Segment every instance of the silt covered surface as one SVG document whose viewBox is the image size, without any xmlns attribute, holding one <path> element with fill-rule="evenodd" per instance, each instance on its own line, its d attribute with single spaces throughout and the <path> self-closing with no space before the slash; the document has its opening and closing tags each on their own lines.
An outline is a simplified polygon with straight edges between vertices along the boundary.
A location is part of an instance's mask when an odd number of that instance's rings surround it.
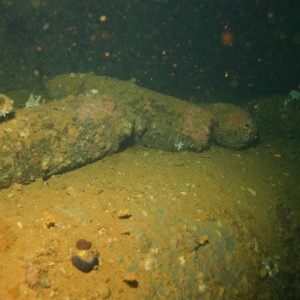
<svg viewBox="0 0 300 300">
<path fill-rule="evenodd" d="M 217 147 L 213 147 L 203 153 L 183 152 L 174 153 L 136 146 L 60 176 L 54 176 L 45 181 L 39 180 L 29 185 L 14 184 L 9 188 L 0 190 L 1 206 L 0 235 L 1 239 L 0 260 L 2 267 L 0 289 L 1 299 L 69 298 L 76 299 L 175 299 L 236 299 L 290 299 L 297 298 L 298 241 L 299 188 L 295 188 L 298 180 L 298 172 L 292 151 L 300 146 L 293 140 L 288 140 L 289 148 L 284 147 L 280 139 L 269 139 L 268 143 L 239 152 Z M 90 240 L 99 253 L 99 267 L 86 274 L 72 266 L 71 257 L 78 252 L 75 243 L 81 239 Z M 280 152 L 283 158 L 275 157 Z"/>
</svg>

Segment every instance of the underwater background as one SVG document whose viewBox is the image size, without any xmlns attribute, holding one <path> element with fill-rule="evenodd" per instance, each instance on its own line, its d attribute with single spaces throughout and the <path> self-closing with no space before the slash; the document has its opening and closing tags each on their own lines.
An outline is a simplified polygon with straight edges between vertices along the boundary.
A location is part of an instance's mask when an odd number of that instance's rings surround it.
<svg viewBox="0 0 300 300">
<path fill-rule="evenodd" d="M 0 0 L 0 300 L 27 299 L 237 299 L 300 299 L 300 64 L 300 1 L 255 0 Z"/>
<path fill-rule="evenodd" d="M 4 0 L 0 2 L 1 17 L 0 24 L 1 54 L 0 69 L 1 90 L 6 90 L 19 87 L 40 87 L 44 79 L 63 73 L 78 72 L 92 72 L 121 79 L 136 78 L 139 85 L 178 97 L 198 102 L 218 99 L 218 101 L 245 101 L 254 96 L 285 94 L 291 90 L 299 88 L 299 60 L 300 46 L 299 17 L 300 5 L 298 1 L 254 1 L 232 0 L 211 1 L 155 0 L 147 1 L 137 0 L 125 1 L 119 0 L 109 1 L 31 0 L 22 1 Z"/>
</svg>

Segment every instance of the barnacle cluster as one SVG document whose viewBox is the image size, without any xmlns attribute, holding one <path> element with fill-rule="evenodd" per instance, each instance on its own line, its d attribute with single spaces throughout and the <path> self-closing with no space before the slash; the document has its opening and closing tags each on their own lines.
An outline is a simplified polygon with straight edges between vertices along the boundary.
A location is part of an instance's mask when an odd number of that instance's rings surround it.
<svg viewBox="0 0 300 300">
<path fill-rule="evenodd" d="M 13 100 L 11 99 L 7 96 L 3 94 L 0 94 L 0 119 L 4 117 L 13 111 Z"/>
</svg>

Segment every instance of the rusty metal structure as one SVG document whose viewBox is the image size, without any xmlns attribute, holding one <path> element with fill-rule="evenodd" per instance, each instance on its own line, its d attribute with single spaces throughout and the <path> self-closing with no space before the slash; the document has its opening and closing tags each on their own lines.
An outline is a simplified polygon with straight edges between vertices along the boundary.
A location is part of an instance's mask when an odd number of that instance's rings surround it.
<svg viewBox="0 0 300 300">
<path fill-rule="evenodd" d="M 45 178 L 88 164 L 116 151 L 127 144 L 138 143 L 148 147 L 159 148 L 168 151 L 202 151 L 209 148 L 212 142 L 224 146 L 238 149 L 247 147 L 257 140 L 257 130 L 252 120 L 245 111 L 238 107 L 228 104 L 215 104 L 199 106 L 137 86 L 134 81 L 122 81 L 91 74 L 68 74 L 57 76 L 46 83 L 47 102 L 38 106 L 26 108 L 17 111 L 5 119 L 0 120 L 0 188 L 8 187 L 14 182 L 26 184 L 38 178 Z"/>
</svg>

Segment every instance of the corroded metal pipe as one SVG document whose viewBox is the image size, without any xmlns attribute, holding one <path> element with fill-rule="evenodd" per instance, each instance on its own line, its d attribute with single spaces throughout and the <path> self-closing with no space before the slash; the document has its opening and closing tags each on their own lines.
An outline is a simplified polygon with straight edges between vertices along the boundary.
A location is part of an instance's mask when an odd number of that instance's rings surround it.
<svg viewBox="0 0 300 300">
<path fill-rule="evenodd" d="M 170 151 L 182 151 L 187 150 L 202 151 L 208 148 L 213 141 L 226 147 L 241 148 L 248 146 L 257 138 L 256 128 L 251 119 L 244 111 L 235 106 L 227 104 L 216 104 L 204 106 L 192 105 L 178 99 L 145 89 L 137 86 L 131 81 L 121 81 L 99 76 L 80 74 L 74 74 L 57 76 L 46 84 L 49 102 L 36 107 L 27 108 L 17 111 L 13 118 L 0 122 L 0 188 L 8 187 L 14 182 L 25 184 L 33 181 L 37 178 L 46 178 L 90 163 L 118 150 L 121 144 L 134 141 L 143 145 Z"/>
</svg>

